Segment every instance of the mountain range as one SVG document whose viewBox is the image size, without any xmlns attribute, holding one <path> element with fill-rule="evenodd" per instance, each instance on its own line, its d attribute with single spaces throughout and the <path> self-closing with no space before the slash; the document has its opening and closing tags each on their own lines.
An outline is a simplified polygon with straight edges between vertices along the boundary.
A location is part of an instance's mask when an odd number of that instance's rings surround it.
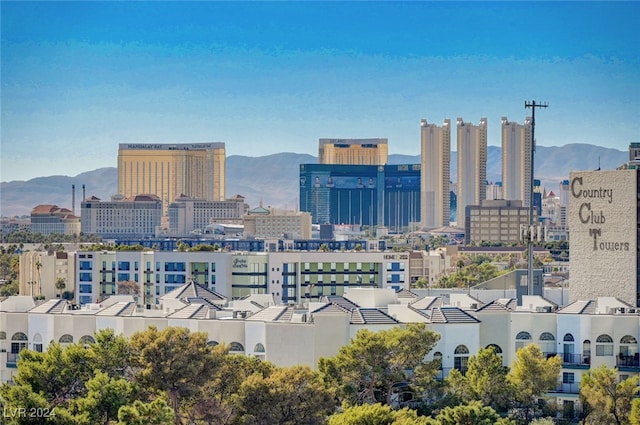
<svg viewBox="0 0 640 425">
<path fill-rule="evenodd" d="M 266 156 L 256 157 L 233 155 L 226 158 L 226 197 L 241 194 L 252 208 L 261 203 L 265 206 L 294 209 L 298 206 L 298 194 L 299 164 L 317 163 L 317 157 L 308 154 L 278 153 Z M 0 214 L 4 217 L 28 215 L 35 206 L 42 204 L 52 204 L 72 209 L 72 184 L 76 187 L 76 215 L 80 214 L 80 202 L 84 184 L 86 196 L 94 196 L 107 201 L 112 195 L 117 193 L 117 167 L 108 167 L 82 173 L 74 177 L 58 176 L 40 177 L 25 181 L 0 182 Z M 614 169 L 628 160 L 628 152 L 587 144 L 569 144 L 561 147 L 537 146 L 535 160 L 535 175 L 546 189 L 557 191 L 559 182 L 564 179 L 568 179 L 570 171 L 602 169 Z M 501 181 L 501 147 L 488 146 L 487 179 L 491 181 Z M 420 164 L 420 155 L 395 155 L 389 155 L 389 164 Z M 456 152 L 452 152 L 451 163 L 451 179 L 455 182 L 457 169 Z"/>
</svg>

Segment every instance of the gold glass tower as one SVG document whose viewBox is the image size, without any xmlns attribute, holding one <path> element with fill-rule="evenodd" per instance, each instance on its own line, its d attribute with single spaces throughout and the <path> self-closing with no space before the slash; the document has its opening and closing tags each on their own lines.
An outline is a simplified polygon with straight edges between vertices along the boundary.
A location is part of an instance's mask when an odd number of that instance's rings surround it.
<svg viewBox="0 0 640 425">
<path fill-rule="evenodd" d="M 197 144 L 120 144 L 118 154 L 118 192 L 126 197 L 144 194 L 154 194 L 162 200 L 164 214 L 167 215 L 168 205 L 181 195 L 212 201 L 223 201 L 225 196 L 225 143 L 199 143 Z"/>
<path fill-rule="evenodd" d="M 439 127 L 433 124 L 428 124 L 424 118 L 421 122 L 421 225 L 428 228 L 435 228 L 449 225 L 450 207 L 450 140 L 451 134 L 450 119 L 445 119 L 443 125 Z"/>
<path fill-rule="evenodd" d="M 386 165 L 388 160 L 388 140 L 383 138 L 376 139 L 319 139 L 319 151 L 318 160 L 319 164 L 337 164 L 360 165 Z"/>
<path fill-rule="evenodd" d="M 457 183 L 458 187 L 457 200 L 457 224 L 460 228 L 465 226 L 465 220 L 466 216 L 465 209 L 466 205 L 480 205 L 482 201 L 486 199 L 486 172 L 487 150 L 487 118 L 481 118 L 480 122 L 477 126 L 470 123 L 465 123 L 461 118 L 457 118 L 457 160 L 458 164 L 457 169 L 458 179 Z"/>
</svg>

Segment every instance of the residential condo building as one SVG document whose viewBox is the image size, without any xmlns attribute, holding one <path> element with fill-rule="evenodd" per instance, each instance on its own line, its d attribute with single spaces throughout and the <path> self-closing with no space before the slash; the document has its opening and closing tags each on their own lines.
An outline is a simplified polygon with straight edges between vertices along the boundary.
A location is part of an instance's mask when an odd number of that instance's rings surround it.
<svg viewBox="0 0 640 425">
<path fill-rule="evenodd" d="M 522 200 L 523 206 L 528 207 L 531 205 L 531 161 L 532 145 L 531 132 L 532 128 L 531 123 L 531 117 L 526 118 L 524 124 L 519 124 L 515 122 L 509 122 L 507 117 L 502 117 L 501 123 L 502 127 L 502 179 L 504 199 L 511 200 Z"/>
<path fill-rule="evenodd" d="M 458 226 L 464 226 L 465 221 L 466 207 L 469 205 L 480 205 L 481 201 L 486 199 L 486 173 L 487 151 L 487 118 L 481 118 L 480 123 L 476 125 L 469 123 L 465 123 L 462 118 L 457 118 L 457 183 L 458 187 L 457 196 L 457 220 Z"/>
<path fill-rule="evenodd" d="M 420 189 L 421 215 L 420 219 L 422 227 L 433 228 L 448 226 L 450 222 L 450 185 L 451 123 L 450 119 L 445 119 L 441 127 L 427 122 L 424 118 L 421 122 L 421 172 Z"/>
</svg>

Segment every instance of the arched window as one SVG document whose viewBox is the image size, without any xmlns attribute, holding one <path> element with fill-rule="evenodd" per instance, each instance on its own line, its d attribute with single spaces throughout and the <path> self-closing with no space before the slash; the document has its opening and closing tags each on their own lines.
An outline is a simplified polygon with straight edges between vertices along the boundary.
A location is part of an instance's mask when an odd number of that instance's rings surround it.
<svg viewBox="0 0 640 425">
<path fill-rule="evenodd" d="M 32 341 L 33 343 L 32 348 L 34 351 L 41 352 L 43 351 L 42 337 L 40 333 L 36 333 L 33 337 Z"/>
<path fill-rule="evenodd" d="M 572 364 L 579 363 L 575 355 L 575 349 L 574 338 L 572 334 L 568 333 L 563 336 L 563 362 Z"/>
<path fill-rule="evenodd" d="M 497 354 L 501 355 L 503 352 L 500 346 L 499 346 L 495 344 L 490 344 L 485 347 L 487 348 L 493 348 L 496 354 Z"/>
<path fill-rule="evenodd" d="M 458 345 L 454 352 L 454 368 L 458 370 L 464 374 L 467 369 L 467 365 L 469 354 L 468 348 L 464 345 Z"/>
<path fill-rule="evenodd" d="M 217 341 L 213 340 L 207 342 L 207 346 L 214 347 L 220 344 Z"/>
<path fill-rule="evenodd" d="M 265 352 L 265 348 L 263 344 L 261 343 L 257 343 L 254 348 L 254 352 L 257 353 L 263 353 Z"/>
<path fill-rule="evenodd" d="M 583 343 L 583 362 L 586 364 L 590 364 L 591 350 L 591 344 L 590 340 L 584 340 Z"/>
<path fill-rule="evenodd" d="M 613 356 L 614 354 L 613 340 L 610 336 L 606 334 L 601 334 L 596 340 L 596 357 L 605 356 Z"/>
<path fill-rule="evenodd" d="M 230 345 L 230 352 L 241 353 L 239 352 L 244 352 L 244 348 L 243 345 L 237 342 L 232 342 Z"/>
<path fill-rule="evenodd" d="M 6 340 L 6 332 L 4 331 L 0 331 L 0 340 Z"/>
<path fill-rule="evenodd" d="M 621 338 L 620 342 L 619 355 L 621 365 L 638 366 L 638 346 L 637 339 L 630 335 L 626 335 Z"/>
<path fill-rule="evenodd" d="M 27 335 L 21 332 L 16 332 L 18 333 L 13 334 L 11 341 L 11 353 L 16 354 L 20 352 L 23 349 L 27 348 L 27 342 L 28 340 Z"/>
<path fill-rule="evenodd" d="M 73 338 L 72 336 L 68 334 L 63 334 L 59 339 L 59 343 L 73 343 Z"/>
<path fill-rule="evenodd" d="M 90 344 L 94 344 L 95 343 L 95 339 L 92 336 L 88 335 L 84 335 L 79 339 L 79 343 L 80 343 L 86 346 Z"/>
<path fill-rule="evenodd" d="M 543 332 L 539 337 L 539 345 L 541 350 L 547 357 L 550 355 L 555 355 L 556 351 L 555 343 L 555 339 L 554 335 L 549 332 Z"/>
<path fill-rule="evenodd" d="M 517 334 L 515 340 L 515 347 L 516 351 L 531 343 L 531 336 L 528 332 L 522 331 Z"/>
<path fill-rule="evenodd" d="M 433 358 L 434 362 L 438 362 L 439 367 L 439 371 L 443 369 L 442 362 L 442 358 L 443 356 L 441 352 L 438 351 L 433 354 Z"/>
<path fill-rule="evenodd" d="M 21 332 L 16 332 L 12 337 L 12 341 L 28 341 L 27 335 Z"/>
</svg>

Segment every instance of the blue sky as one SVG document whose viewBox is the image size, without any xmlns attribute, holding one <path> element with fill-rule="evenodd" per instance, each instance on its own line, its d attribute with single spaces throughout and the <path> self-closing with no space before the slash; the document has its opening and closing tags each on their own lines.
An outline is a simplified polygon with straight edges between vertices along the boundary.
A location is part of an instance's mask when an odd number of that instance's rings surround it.
<svg viewBox="0 0 640 425">
<path fill-rule="evenodd" d="M 59 174 L 72 176 L 101 167 L 116 167 L 118 143 L 226 142 L 227 155 L 257 156 L 286 151 L 317 155 L 318 138 L 389 138 L 389 152 L 416 155 L 420 153 L 420 118 L 439 124 L 447 117 L 477 123 L 481 117 L 488 117 L 489 145 L 500 145 L 500 117 L 520 122 L 531 112 L 524 109 L 524 100 L 549 101 L 549 108 L 536 112 L 536 138 L 540 145 L 553 146 L 585 142 L 626 151 L 630 142 L 640 142 L 640 49 L 637 29 L 640 24 L 640 3 L 634 2 L 236 2 L 1 2 L 1 182 Z"/>
</svg>

